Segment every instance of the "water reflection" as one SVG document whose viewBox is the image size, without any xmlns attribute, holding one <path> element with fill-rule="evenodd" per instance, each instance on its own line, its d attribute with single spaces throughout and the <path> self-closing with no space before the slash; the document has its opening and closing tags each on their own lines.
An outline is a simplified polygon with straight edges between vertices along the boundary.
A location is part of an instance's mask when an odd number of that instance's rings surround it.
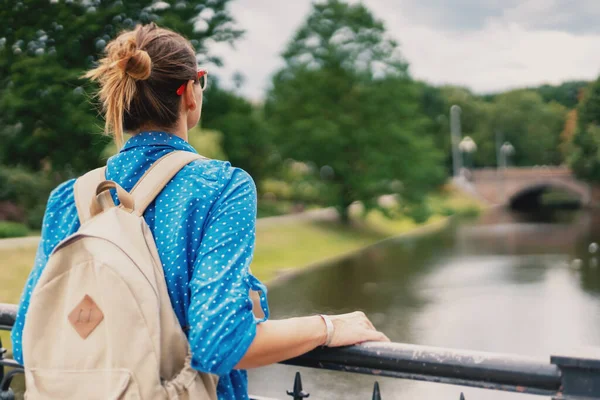
<svg viewBox="0 0 600 400">
<path fill-rule="evenodd" d="M 513 353 L 542 357 L 587 345 L 600 346 L 600 269 L 589 250 L 590 244 L 600 241 L 600 213 L 585 212 L 538 215 L 522 215 L 498 211 L 486 215 L 474 223 L 457 223 L 442 232 L 408 239 L 392 240 L 369 249 L 355 256 L 299 277 L 271 290 L 270 300 L 274 318 L 322 312 L 337 313 L 361 309 L 369 314 L 378 328 L 384 331 L 394 341 L 485 351 Z M 382 397 L 388 399 L 453 399 L 463 390 L 467 399 L 522 399 L 538 397 L 490 392 L 475 389 L 384 379 L 382 383 Z M 315 399 L 370 399 L 374 378 L 362 376 L 306 370 L 303 374 L 306 387 Z M 291 386 L 296 368 L 276 366 L 250 372 L 250 385 L 253 393 L 280 398 Z M 575 259 L 581 260 L 577 269 L 572 266 Z"/>
</svg>

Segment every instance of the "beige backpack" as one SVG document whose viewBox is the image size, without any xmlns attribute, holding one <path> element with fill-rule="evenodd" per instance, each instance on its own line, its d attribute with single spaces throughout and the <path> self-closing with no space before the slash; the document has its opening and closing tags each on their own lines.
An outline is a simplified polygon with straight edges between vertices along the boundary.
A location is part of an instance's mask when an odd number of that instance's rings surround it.
<svg viewBox="0 0 600 400">
<path fill-rule="evenodd" d="M 150 230 L 142 216 L 146 208 L 170 180 L 183 166 L 202 157 L 190 152 L 174 151 L 158 160 L 129 193 L 114 182 L 105 180 L 105 168 L 93 170 L 76 181 L 75 200 L 81 224 L 79 231 L 61 242 L 53 252 L 32 294 L 23 332 L 23 347 L 27 399 L 99 399 L 177 399 L 216 400 L 217 377 L 192 370 L 189 344 L 172 308 L 158 252 Z M 115 188 L 121 205 L 115 206 L 109 191 Z"/>
</svg>

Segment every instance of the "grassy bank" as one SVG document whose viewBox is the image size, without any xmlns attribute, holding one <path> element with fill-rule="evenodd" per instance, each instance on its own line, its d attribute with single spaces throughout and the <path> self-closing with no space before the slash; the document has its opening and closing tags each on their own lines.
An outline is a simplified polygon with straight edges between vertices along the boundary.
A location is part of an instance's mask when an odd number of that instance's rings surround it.
<svg viewBox="0 0 600 400">
<path fill-rule="evenodd" d="M 280 271 L 292 268 L 300 268 L 308 264 L 356 250 L 392 236 L 408 232 L 424 224 L 418 224 L 407 218 L 403 218 L 391 220 L 376 212 L 372 212 L 364 219 L 355 218 L 350 225 L 346 226 L 334 221 L 315 221 L 299 219 L 280 224 L 258 225 L 256 250 L 252 267 L 253 273 L 261 280 L 268 281 L 277 275 Z M 36 248 L 32 246 L 15 249 L 0 249 L 0 302 L 16 303 L 34 260 Z M 477 202 L 459 193 L 449 190 L 440 194 L 432 196 L 428 200 L 433 213 L 426 224 L 434 223 L 451 214 L 474 215 L 482 208 Z"/>
</svg>

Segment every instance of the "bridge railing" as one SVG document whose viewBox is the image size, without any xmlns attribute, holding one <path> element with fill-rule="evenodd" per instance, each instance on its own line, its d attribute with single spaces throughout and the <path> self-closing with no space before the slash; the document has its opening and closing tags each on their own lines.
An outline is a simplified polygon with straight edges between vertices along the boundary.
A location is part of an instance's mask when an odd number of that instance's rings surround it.
<svg viewBox="0 0 600 400">
<path fill-rule="evenodd" d="M 455 350 L 396 343 L 367 343 L 360 345 L 342 348 L 321 348 L 299 357 L 283 362 L 288 365 L 371 375 L 378 377 L 388 377 L 415 380 L 545 396 L 551 396 L 555 399 L 589 400 L 600 399 L 600 354 L 594 349 L 582 356 L 551 356 L 547 362 L 525 357 L 500 354 Z M 0 399 L 4 400 L 13 398 L 9 386 L 13 377 L 23 370 L 14 360 L 4 358 L 5 350 L 0 350 Z M 9 330 L 13 326 L 16 316 L 16 305 L 0 304 L 0 330 Z M 296 374 L 293 389 L 286 394 L 295 399 L 302 399 L 309 396 L 303 389 L 300 374 Z M 379 385 L 375 381 L 373 399 L 384 399 L 386 394 L 380 392 Z M 255 397 L 256 400 L 265 398 Z"/>
<path fill-rule="evenodd" d="M 477 168 L 470 171 L 474 179 L 484 179 L 488 180 L 505 179 L 518 179 L 547 178 L 572 178 L 573 174 L 569 168 L 552 166 L 554 167 L 513 167 L 504 169 L 492 168 Z"/>
</svg>

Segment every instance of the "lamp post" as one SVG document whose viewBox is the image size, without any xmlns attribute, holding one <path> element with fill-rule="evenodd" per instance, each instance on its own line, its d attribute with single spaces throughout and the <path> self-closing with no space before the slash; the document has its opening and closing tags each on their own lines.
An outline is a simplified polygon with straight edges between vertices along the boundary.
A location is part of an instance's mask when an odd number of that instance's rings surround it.
<svg viewBox="0 0 600 400">
<path fill-rule="evenodd" d="M 505 172 L 507 165 L 507 158 L 515 154 L 515 149 L 511 143 L 507 141 L 500 147 L 499 154 L 500 152 L 499 166 L 502 171 L 502 190 L 501 199 L 505 200 L 505 186 L 506 176 Z"/>
<path fill-rule="evenodd" d="M 461 156 L 459 148 L 459 144 L 461 140 L 461 125 L 460 120 L 461 108 L 457 105 L 453 105 L 450 109 L 451 140 L 452 147 L 453 163 L 453 177 L 456 178 L 459 176 L 461 168 Z"/>
<path fill-rule="evenodd" d="M 467 168 L 472 168 L 473 165 L 472 154 L 477 151 L 477 144 L 473 141 L 471 137 L 467 136 L 460 141 L 459 145 L 459 149 L 463 154 L 467 154 L 469 158 L 464 162 L 464 163 Z"/>
<path fill-rule="evenodd" d="M 507 141 L 500 148 L 500 155 L 501 155 L 500 159 L 501 165 L 500 165 L 502 169 L 506 169 L 507 165 L 507 158 L 515 154 L 515 149 L 511 143 Z"/>
<path fill-rule="evenodd" d="M 473 154 L 477 149 L 477 145 L 469 136 L 465 136 L 460 142 L 458 147 L 460 151 L 464 158 L 464 164 L 465 168 L 463 168 L 462 174 L 469 182 L 471 179 L 471 172 L 470 170 L 473 166 Z"/>
</svg>

